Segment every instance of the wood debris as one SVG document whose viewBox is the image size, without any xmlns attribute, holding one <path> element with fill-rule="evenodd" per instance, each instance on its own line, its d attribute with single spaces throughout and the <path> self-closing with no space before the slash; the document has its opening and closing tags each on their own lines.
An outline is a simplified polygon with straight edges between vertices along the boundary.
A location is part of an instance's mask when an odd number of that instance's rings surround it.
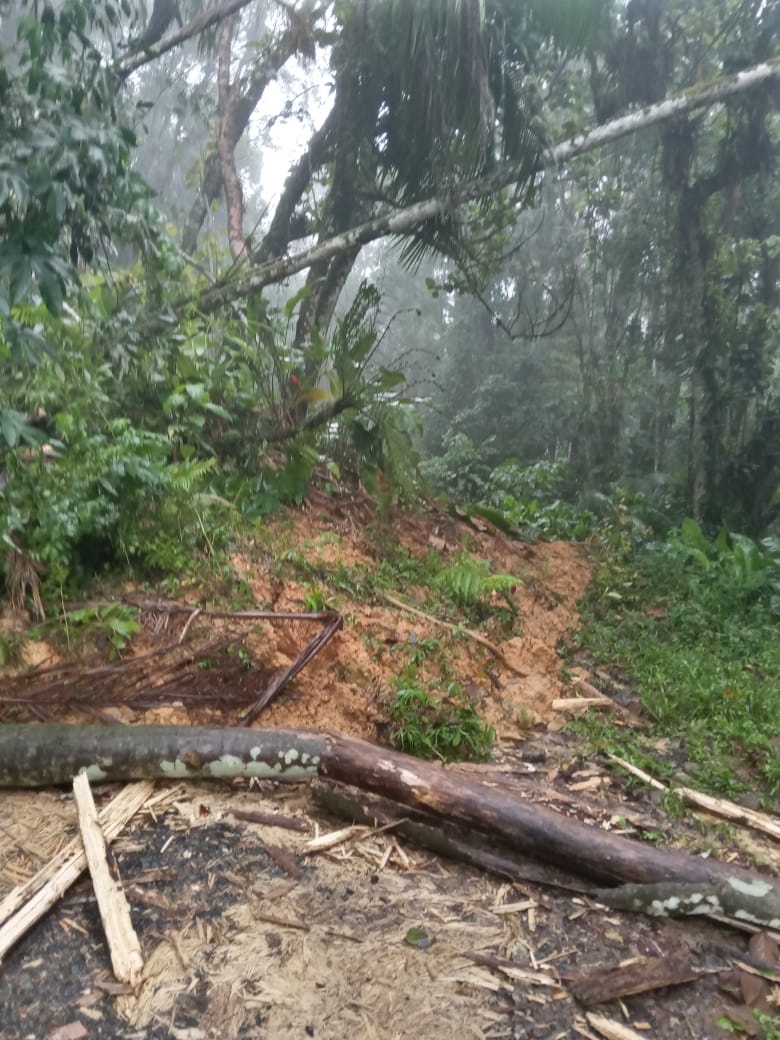
<svg viewBox="0 0 780 1040">
<path fill-rule="evenodd" d="M 668 787 L 645 772 L 619 756 L 610 753 L 608 757 L 634 776 L 644 781 L 657 790 L 670 793 L 695 806 L 715 815 L 762 832 L 780 842 L 780 819 L 734 803 L 725 799 L 713 797 L 685 786 Z"/>
<path fill-rule="evenodd" d="M 607 1040 L 646 1040 L 646 1036 L 623 1024 L 599 1014 L 588 1012 L 586 1016 L 588 1024 Z"/>
<path fill-rule="evenodd" d="M 577 1001 L 587 1005 L 600 1004 L 618 998 L 695 980 L 705 972 L 693 966 L 690 951 L 678 949 L 659 957 L 642 956 L 632 958 L 616 966 L 605 966 L 565 979 Z"/>
<path fill-rule="evenodd" d="M 26 883 L 11 891 L 0 904 L 0 962 L 11 947 L 39 920 L 54 906 L 87 866 L 86 856 L 80 839 L 74 839 L 56 854 L 45 867 Z M 107 840 L 112 840 L 150 797 L 154 789 L 153 781 L 141 781 L 123 789 L 98 817 Z"/>
<path fill-rule="evenodd" d="M 139 940 L 133 927 L 128 903 L 120 882 L 113 877 L 107 861 L 107 843 L 99 822 L 87 775 L 81 774 L 74 778 L 73 792 L 78 811 L 80 832 L 97 902 L 107 941 L 114 973 L 118 981 L 126 983 L 134 988 L 140 980 L 144 964 Z"/>
</svg>

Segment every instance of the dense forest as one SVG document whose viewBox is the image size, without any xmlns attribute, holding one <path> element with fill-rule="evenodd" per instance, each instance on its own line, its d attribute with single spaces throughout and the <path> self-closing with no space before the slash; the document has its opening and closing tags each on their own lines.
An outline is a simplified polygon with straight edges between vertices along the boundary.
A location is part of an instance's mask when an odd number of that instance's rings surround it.
<svg viewBox="0 0 780 1040">
<path fill-rule="evenodd" d="M 229 3 L 213 8 L 155 0 L 153 8 L 69 0 L 62 4 L 4 4 L 0 29 L 0 321 L 3 539 L 64 579 L 77 541 L 92 538 L 132 556 L 150 549 L 133 543 L 132 527 L 152 496 L 209 492 L 255 514 L 301 492 L 316 464 L 408 497 L 424 473 L 428 487 L 503 508 L 547 494 L 588 505 L 620 489 L 641 495 L 670 524 L 689 515 L 714 533 L 723 525 L 757 539 L 776 531 L 780 466 L 777 299 L 780 246 L 776 181 L 778 5 L 760 2 L 502 3 Z"/>
<path fill-rule="evenodd" d="M 714 791 L 741 827 L 749 814 L 776 840 L 780 772 L 780 0 L 0 0 L 0 771 L 0 785 L 60 783 L 82 767 L 84 731 L 120 750 L 89 758 L 98 779 L 142 776 L 120 756 L 142 752 L 149 777 L 324 775 L 385 795 L 387 764 L 415 780 L 402 756 L 484 760 L 510 745 L 518 777 L 544 758 L 517 758 L 530 733 L 560 756 L 539 783 L 571 779 L 601 800 L 616 766 L 664 789 L 664 806 L 634 800 L 627 784 L 584 836 L 650 853 L 660 834 L 647 821 L 680 813 L 681 799 Z M 699 819 L 672 840 L 700 852 L 776 868 L 777 856 Z M 158 711 L 187 741 L 207 711 L 221 754 L 160 749 L 137 722 Z M 750 995 L 742 980 L 747 1036 L 780 1037 L 777 1003 Z M 269 762 L 223 752 L 268 707 Z M 459 774 L 425 765 L 404 804 L 413 806 Z M 462 825 L 495 824 L 476 783 Z M 777 929 L 776 903 L 738 918 Z M 753 971 L 763 973 L 776 952 L 751 945 Z M 301 650 L 296 636 L 313 621 L 324 630 Z M 316 742 L 301 758 L 295 742 L 310 725 Z M 690 912 L 715 908 L 693 887 Z M 43 733 L 31 772 L 24 756 Z M 582 908 L 560 927 L 568 939 Z"/>
</svg>

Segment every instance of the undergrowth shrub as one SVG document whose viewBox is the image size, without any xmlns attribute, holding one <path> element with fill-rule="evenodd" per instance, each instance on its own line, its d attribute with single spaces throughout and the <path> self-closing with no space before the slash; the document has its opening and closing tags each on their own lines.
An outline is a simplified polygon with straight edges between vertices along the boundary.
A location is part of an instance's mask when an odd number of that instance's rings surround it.
<svg viewBox="0 0 780 1040">
<path fill-rule="evenodd" d="M 396 747 L 405 753 L 423 758 L 437 758 L 443 761 L 470 760 L 489 760 L 496 732 L 484 722 L 456 683 L 449 683 L 446 697 L 441 703 L 419 686 L 401 682 L 389 710 L 392 725 L 390 737 Z"/>
<path fill-rule="evenodd" d="M 6 566 L 10 554 L 24 551 L 39 567 L 46 596 L 76 590 L 95 575 L 123 566 L 137 567 L 141 573 L 161 570 L 176 573 L 188 570 L 193 554 L 210 542 L 206 518 L 216 502 L 206 491 L 206 480 L 214 461 L 169 462 L 170 444 L 164 435 L 138 429 L 125 419 L 115 419 L 107 424 L 105 430 L 81 435 L 76 431 L 53 454 L 40 451 L 7 453 L 4 463 L 7 483 L 0 504 L 0 536 L 6 550 Z"/>
</svg>

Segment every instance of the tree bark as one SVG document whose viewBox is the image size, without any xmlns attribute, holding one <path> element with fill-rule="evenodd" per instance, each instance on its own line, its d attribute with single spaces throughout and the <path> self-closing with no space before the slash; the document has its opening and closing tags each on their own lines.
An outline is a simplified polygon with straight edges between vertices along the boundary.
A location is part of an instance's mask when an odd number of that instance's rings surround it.
<svg viewBox="0 0 780 1040">
<path fill-rule="evenodd" d="M 235 149 L 266 89 L 289 58 L 297 51 L 297 35 L 291 28 L 264 54 L 248 80 L 229 84 L 229 64 L 226 73 L 227 84 L 220 81 L 220 122 L 217 141 L 210 145 L 204 163 L 200 189 L 192 205 L 182 233 L 182 247 L 187 254 L 195 252 L 199 233 L 211 205 L 219 196 L 223 188 L 230 180 L 230 166 L 235 167 Z M 228 181 L 223 177 L 227 167 Z M 231 235 L 231 250 L 235 236 Z M 220 73 L 224 63 L 220 59 Z M 230 201 L 228 197 L 228 208 L 230 213 Z M 285 241 L 280 251 L 286 247 Z"/>
<path fill-rule="evenodd" d="M 674 881 L 710 884 L 741 878 L 753 885 L 760 885 L 772 899 L 780 899 L 780 884 L 765 876 L 737 870 L 733 866 L 672 850 L 663 850 L 583 824 L 541 806 L 525 804 L 512 794 L 483 784 L 445 768 L 347 736 L 312 730 L 261 730 L 147 726 L 13 725 L 0 726 L 0 787 L 33 787 L 67 783 L 82 770 L 94 781 L 142 778 L 254 777 L 281 780 L 312 779 L 320 775 L 371 792 L 488 834 L 492 839 L 535 858 L 561 866 L 608 885 L 624 882 L 651 884 Z"/>
<path fill-rule="evenodd" d="M 243 231 L 244 208 L 243 191 L 235 160 L 235 149 L 243 128 L 235 127 L 237 102 L 236 87 L 231 81 L 232 40 L 239 19 L 237 15 L 225 21 L 221 28 L 218 47 L 218 100 L 220 124 L 218 133 L 217 150 L 219 155 L 221 179 L 224 190 L 227 215 L 227 227 L 229 247 L 234 261 L 240 261 L 246 252 L 246 243 Z"/>
</svg>

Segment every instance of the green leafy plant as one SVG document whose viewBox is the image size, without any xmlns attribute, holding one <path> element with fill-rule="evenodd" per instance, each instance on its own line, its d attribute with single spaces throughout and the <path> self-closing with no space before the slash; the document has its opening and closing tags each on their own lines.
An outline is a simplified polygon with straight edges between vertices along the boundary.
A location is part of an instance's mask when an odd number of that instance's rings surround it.
<svg viewBox="0 0 780 1040">
<path fill-rule="evenodd" d="M 429 693 L 417 685 L 399 685 L 395 698 L 389 709 L 389 714 L 393 724 L 390 733 L 391 740 L 402 752 L 423 758 L 437 758 L 443 761 L 452 761 L 465 759 L 487 760 L 490 756 L 496 732 L 485 723 L 465 697 L 456 682 L 448 686 L 446 698 L 440 702 L 433 699 Z"/>
<path fill-rule="evenodd" d="M 139 634 L 142 629 L 138 620 L 138 609 L 120 604 L 111 604 L 104 607 L 88 607 L 71 611 L 62 617 L 70 643 L 70 629 L 74 627 L 81 629 L 91 637 L 101 635 L 107 638 L 112 648 L 111 658 L 119 657 L 134 635 Z"/>
<path fill-rule="evenodd" d="M 328 598 L 326 593 L 320 588 L 312 584 L 306 583 L 304 587 L 303 607 L 304 611 L 313 613 L 323 611 L 328 609 Z"/>
<path fill-rule="evenodd" d="M 625 551 L 606 548 L 586 605 L 587 622 L 580 638 L 585 648 L 632 679 L 652 725 L 649 741 L 671 734 L 679 735 L 686 771 L 696 785 L 732 796 L 742 791 L 758 791 L 770 806 L 780 791 L 780 750 L 776 745 L 777 720 L 780 716 L 780 656 L 774 586 L 777 572 L 772 543 L 760 546 L 742 536 L 722 534 L 712 541 L 690 520 L 665 541 Z"/>
<path fill-rule="evenodd" d="M 0 537 L 12 550 L 20 545 L 41 571 L 44 590 L 49 596 L 77 590 L 96 575 L 131 564 L 143 571 L 187 572 L 202 546 L 214 550 L 207 517 L 212 510 L 226 506 L 206 490 L 205 481 L 214 464 L 212 459 L 170 463 L 170 444 L 163 435 L 137 429 L 128 419 L 110 420 L 101 431 L 82 432 L 62 416 L 66 442 L 55 459 L 41 451 L 25 455 L 19 451 L 6 456 L 9 478 L 0 505 Z"/>
<path fill-rule="evenodd" d="M 468 613 L 484 613 L 489 605 L 489 598 L 492 593 L 500 594 L 513 614 L 518 611 L 510 592 L 520 583 L 518 578 L 508 574 L 490 574 L 490 565 L 487 561 L 475 559 L 467 555 L 462 555 L 451 565 L 442 569 L 435 579 L 435 586 L 459 608 Z"/>
</svg>

